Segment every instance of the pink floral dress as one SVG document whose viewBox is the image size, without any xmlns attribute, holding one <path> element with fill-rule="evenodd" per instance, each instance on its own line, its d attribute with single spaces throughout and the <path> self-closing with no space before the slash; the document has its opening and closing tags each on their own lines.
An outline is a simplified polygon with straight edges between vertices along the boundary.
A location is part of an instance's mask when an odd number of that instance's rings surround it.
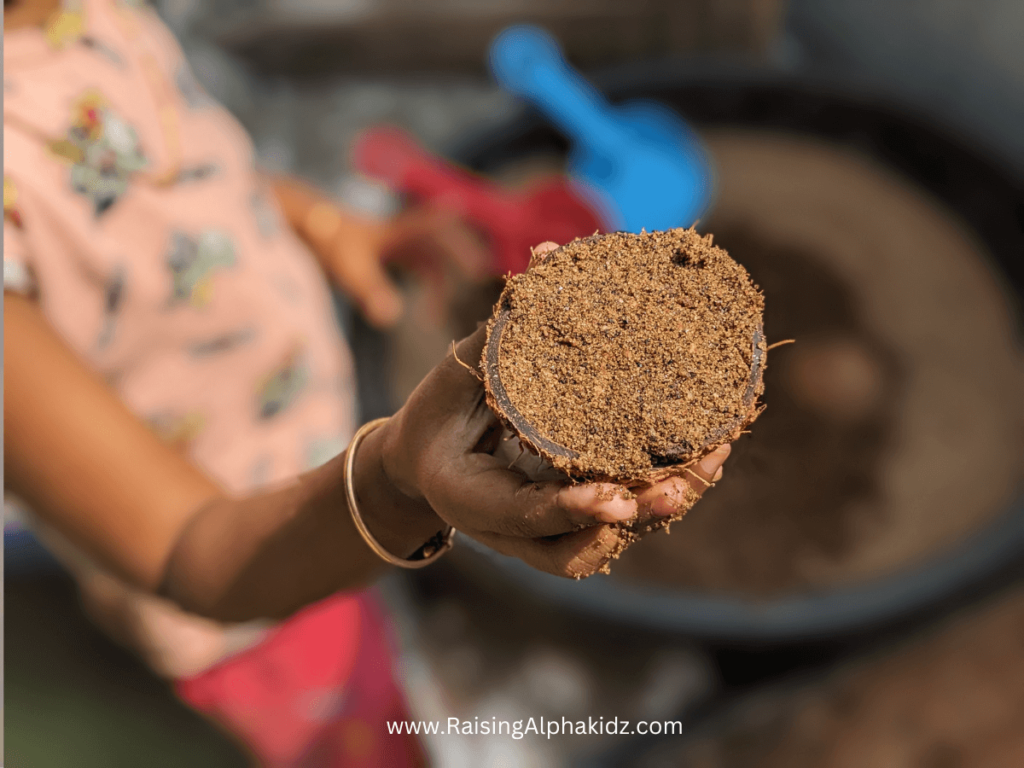
<svg viewBox="0 0 1024 768">
<path fill-rule="evenodd" d="M 200 89 L 171 34 L 150 10 L 116 0 L 84 0 L 54 17 L 45 29 L 20 29 L 4 34 L 4 288 L 33 297 L 53 327 L 85 364 L 102 376 L 132 412 L 230 492 L 240 494 L 293 477 L 342 452 L 356 425 L 352 362 L 334 317 L 332 299 L 318 264 L 282 220 L 269 191 L 254 169 L 251 143 L 239 124 Z M 305 610 L 254 647 L 177 686 L 183 697 L 240 733 L 267 765 L 408 765 L 417 758 L 416 744 L 387 739 L 382 717 L 401 718 L 405 708 L 392 678 L 380 612 L 364 596 L 339 596 Z"/>
</svg>

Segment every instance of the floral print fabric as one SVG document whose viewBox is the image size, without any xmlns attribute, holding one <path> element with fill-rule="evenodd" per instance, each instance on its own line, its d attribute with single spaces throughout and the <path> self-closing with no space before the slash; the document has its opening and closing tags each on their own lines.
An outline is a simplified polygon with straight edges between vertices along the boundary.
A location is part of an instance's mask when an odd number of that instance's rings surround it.
<svg viewBox="0 0 1024 768">
<path fill-rule="evenodd" d="M 74 11 L 56 17 L 47 29 L 19 29 L 4 35 L 4 288 L 33 296 L 54 328 L 89 366 L 101 374 L 136 415 L 233 493 L 292 477 L 342 450 L 354 428 L 354 389 L 351 359 L 336 324 L 330 295 L 315 259 L 281 221 L 271 193 L 254 169 L 251 144 L 239 125 L 201 90 L 173 38 L 150 11 L 112 0 L 86 0 Z"/>
</svg>

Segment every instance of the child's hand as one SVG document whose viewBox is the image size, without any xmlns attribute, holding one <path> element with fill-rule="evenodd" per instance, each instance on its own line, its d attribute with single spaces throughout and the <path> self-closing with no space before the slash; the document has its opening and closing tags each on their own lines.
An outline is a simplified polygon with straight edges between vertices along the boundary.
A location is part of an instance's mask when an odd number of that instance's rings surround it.
<svg viewBox="0 0 1024 768">
<path fill-rule="evenodd" d="M 395 324 L 403 313 L 402 294 L 388 273 L 387 266 L 393 264 L 410 270 L 429 282 L 440 294 L 445 271 L 450 265 L 472 280 L 485 276 L 488 257 L 485 249 L 453 214 L 422 208 L 412 209 L 388 221 L 380 221 L 342 209 L 320 192 L 294 178 L 280 177 L 273 181 L 273 190 L 287 221 L 312 250 L 327 275 L 358 307 L 369 323 L 380 328 L 387 328 Z"/>
<path fill-rule="evenodd" d="M 402 296 L 387 270 L 388 265 L 396 265 L 413 273 L 430 285 L 438 302 L 444 302 L 445 271 L 453 267 L 469 280 L 478 279 L 486 273 L 487 255 L 483 247 L 452 214 L 426 209 L 412 209 L 385 223 L 357 218 L 345 213 L 344 224 L 334 239 L 320 247 L 320 260 L 338 287 L 357 303 L 366 319 L 376 327 L 387 328 L 397 322 L 403 313 Z"/>
<path fill-rule="evenodd" d="M 486 340 L 486 328 L 479 328 L 425 378 L 398 413 L 380 429 L 379 458 L 383 473 L 398 492 L 432 510 L 441 520 L 499 552 L 516 557 L 541 570 L 567 577 L 586 577 L 596 572 L 619 550 L 621 531 L 608 523 L 674 515 L 686 501 L 688 487 L 700 495 L 708 483 L 719 478 L 728 447 L 709 455 L 693 468 L 697 477 L 670 479 L 644 489 L 635 499 L 622 495 L 623 488 L 609 484 L 570 485 L 564 482 L 535 482 L 493 456 L 490 450 L 502 429 L 485 402 L 483 385 L 465 365 L 477 366 Z"/>
<path fill-rule="evenodd" d="M 534 482 L 485 451 L 491 435 L 500 434 L 500 425 L 485 403 L 483 385 L 459 362 L 478 363 L 487 335 L 483 327 L 458 345 L 457 359 L 453 353 L 427 376 L 403 407 L 381 430 L 380 457 L 384 473 L 405 497 L 426 503 L 441 520 L 501 553 L 514 556 L 543 571 L 567 577 L 586 577 L 598 571 L 619 549 L 621 532 L 607 523 L 656 516 L 672 516 L 685 500 L 687 484 L 700 495 L 711 479 L 717 479 L 728 450 L 712 453 L 693 468 L 703 480 L 674 478 L 647 488 L 636 499 L 620 496 L 625 489 L 609 484 L 571 484 L 560 482 Z"/>
<path fill-rule="evenodd" d="M 402 295 L 386 270 L 383 261 L 385 244 L 389 238 L 389 228 L 387 224 L 342 213 L 332 207 L 329 212 L 322 209 L 320 215 L 325 218 L 331 216 L 334 223 L 332 235 L 321 237 L 307 231 L 305 238 L 327 275 L 340 291 L 353 301 L 368 323 L 380 328 L 390 327 L 399 320 L 403 312 Z"/>
</svg>

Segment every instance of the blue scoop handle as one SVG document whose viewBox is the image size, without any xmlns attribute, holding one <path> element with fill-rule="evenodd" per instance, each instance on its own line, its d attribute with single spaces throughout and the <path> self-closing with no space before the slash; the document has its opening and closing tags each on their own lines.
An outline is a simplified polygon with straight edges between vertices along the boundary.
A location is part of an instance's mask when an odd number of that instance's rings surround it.
<svg viewBox="0 0 1024 768">
<path fill-rule="evenodd" d="M 603 96 L 581 77 L 568 65 L 556 40 L 541 29 L 527 25 L 516 25 L 503 30 L 492 44 L 490 51 L 491 69 L 498 83 L 509 92 L 525 97 L 536 103 L 555 124 L 571 138 L 603 155 L 614 155 L 631 138 L 613 114 Z"/>
</svg>

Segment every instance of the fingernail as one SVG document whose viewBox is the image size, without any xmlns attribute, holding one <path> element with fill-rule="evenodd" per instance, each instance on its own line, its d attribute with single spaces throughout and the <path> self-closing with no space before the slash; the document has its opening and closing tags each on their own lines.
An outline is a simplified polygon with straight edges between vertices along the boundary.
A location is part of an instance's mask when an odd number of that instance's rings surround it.
<svg viewBox="0 0 1024 768">
<path fill-rule="evenodd" d="M 677 515 L 681 510 L 685 511 L 692 505 L 692 501 L 695 495 L 690 483 L 683 478 L 675 477 L 659 483 L 651 489 L 650 511 L 656 516 L 664 517 Z"/>
<path fill-rule="evenodd" d="M 623 497 L 624 488 L 611 484 L 585 484 L 563 488 L 561 492 L 561 502 L 563 506 L 583 512 L 603 522 L 612 523 L 630 519 L 636 515 L 637 505 L 634 499 Z"/>
<path fill-rule="evenodd" d="M 718 482 L 723 477 L 724 471 L 724 467 L 720 467 L 712 479 L 712 482 Z"/>
<path fill-rule="evenodd" d="M 651 505 L 651 510 L 654 515 L 664 517 L 673 515 L 678 511 L 683 495 L 680 489 L 673 483 L 665 488 L 661 493 L 652 500 Z"/>
<path fill-rule="evenodd" d="M 718 448 L 699 462 L 699 468 L 710 476 L 712 476 L 716 474 L 731 451 L 731 444 L 724 444 Z"/>
</svg>

